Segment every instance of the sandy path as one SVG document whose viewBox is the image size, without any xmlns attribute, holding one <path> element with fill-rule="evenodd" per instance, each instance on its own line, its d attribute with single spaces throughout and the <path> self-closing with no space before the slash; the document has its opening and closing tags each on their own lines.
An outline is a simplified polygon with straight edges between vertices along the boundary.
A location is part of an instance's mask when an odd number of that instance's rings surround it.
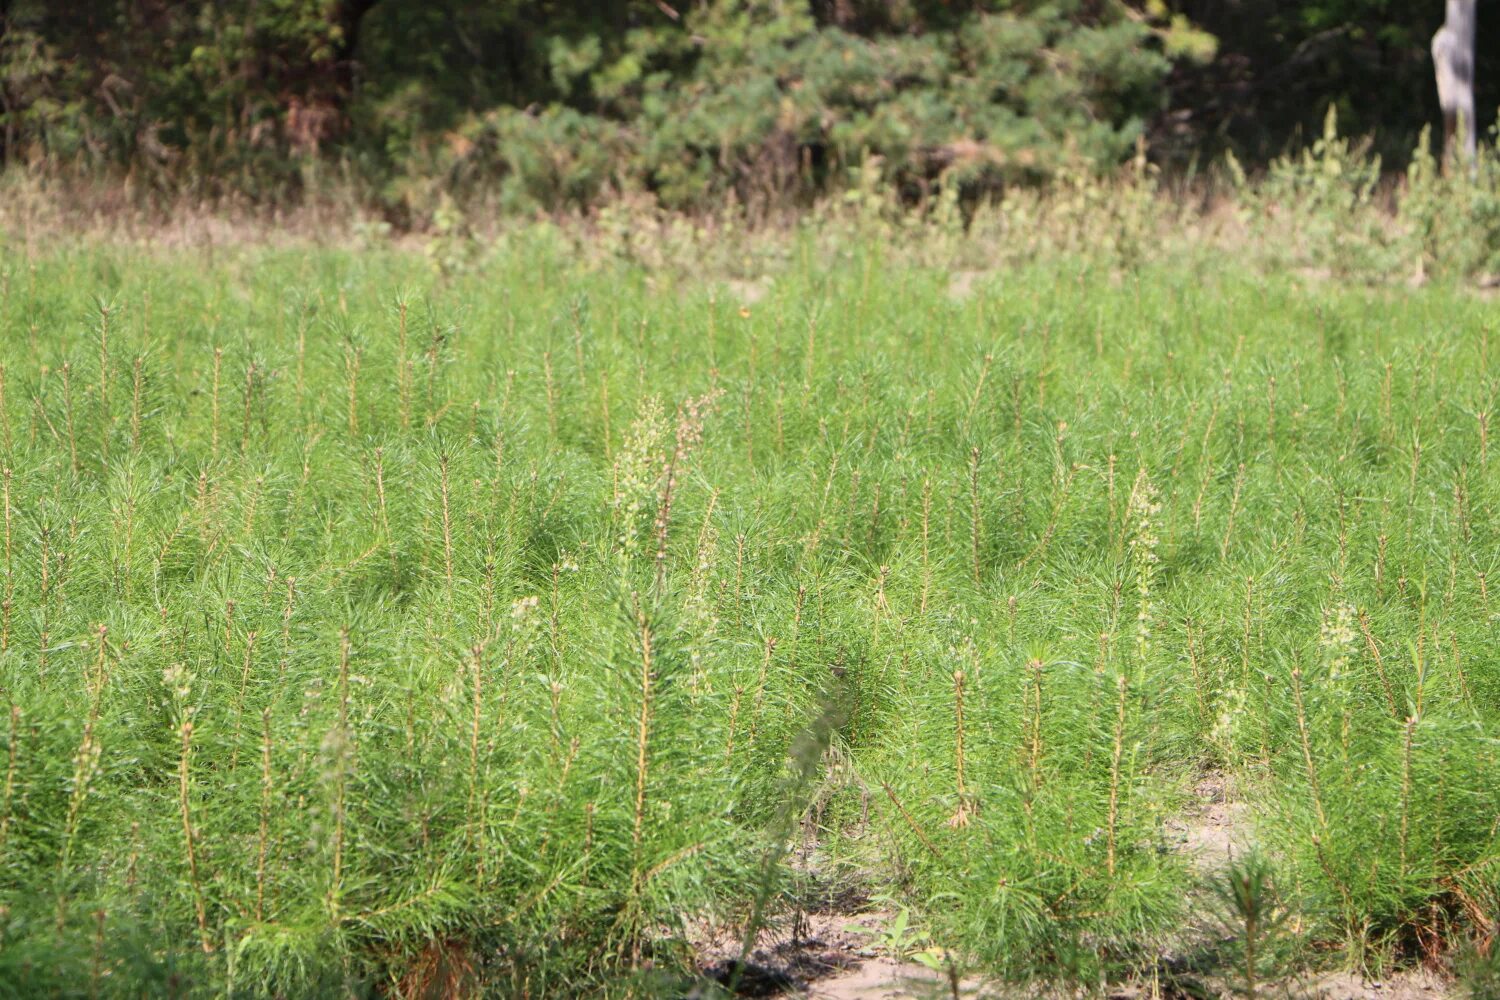
<svg viewBox="0 0 1500 1000">
<path fill-rule="evenodd" d="M 893 912 L 871 907 L 864 897 L 849 894 L 763 930 L 738 981 L 741 996 L 801 996 L 817 1000 L 952 1000 L 955 991 L 945 976 L 880 948 L 881 932 L 895 918 Z M 1165 829 L 1200 878 L 1209 880 L 1255 845 L 1253 818 L 1249 803 L 1240 797 L 1232 780 L 1213 772 L 1195 783 L 1192 802 Z M 1286 979 L 1268 984 L 1259 993 L 1264 1000 L 1459 1000 L 1459 993 L 1444 978 L 1424 969 L 1404 971 L 1384 980 L 1370 981 L 1346 972 Z M 1190 997 L 1236 997 L 1232 985 L 1216 972 L 1181 976 L 1182 989 L 1152 987 L 1148 984 L 1122 984 L 1107 990 L 1106 1000 L 1186 1000 Z M 1205 892 L 1200 919 L 1183 928 L 1182 938 L 1161 956 L 1165 967 L 1191 965 L 1192 954 L 1212 945 L 1223 933 L 1210 915 Z M 740 950 L 737 940 L 706 935 L 698 945 L 707 972 L 721 982 L 727 982 Z M 958 984 L 959 1000 L 1040 1000 L 1036 991 L 989 985 L 978 979 L 965 979 Z"/>
</svg>

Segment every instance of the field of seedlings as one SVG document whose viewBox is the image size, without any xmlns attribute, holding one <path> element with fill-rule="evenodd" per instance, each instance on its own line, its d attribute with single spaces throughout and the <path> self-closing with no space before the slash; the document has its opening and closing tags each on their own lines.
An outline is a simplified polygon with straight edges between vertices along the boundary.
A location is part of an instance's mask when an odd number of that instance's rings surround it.
<svg viewBox="0 0 1500 1000">
<path fill-rule="evenodd" d="M 1387 977 L 1418 968 L 1493 998 L 1500 872 L 1500 457 L 1494 459 L 1500 352 L 1492 302 L 1459 288 L 1351 284 L 1212 256 L 1123 267 L 1060 251 L 1017 266 L 959 273 L 873 238 L 837 250 L 798 236 L 774 268 L 731 275 L 594 254 L 545 229 L 456 265 L 400 250 L 242 248 L 210 254 L 87 244 L 9 252 L 0 268 L 0 503 L 0 996 L 706 997 L 767 974 L 777 943 L 864 919 L 871 951 L 931 966 L 945 995 L 1047 982 L 1089 995 L 1275 996 L 1332 969 Z"/>
</svg>

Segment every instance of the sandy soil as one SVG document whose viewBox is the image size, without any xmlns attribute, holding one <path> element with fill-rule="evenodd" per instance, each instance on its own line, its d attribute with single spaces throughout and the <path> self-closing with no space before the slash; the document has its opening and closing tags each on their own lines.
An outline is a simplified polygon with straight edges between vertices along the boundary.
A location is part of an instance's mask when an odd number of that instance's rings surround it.
<svg viewBox="0 0 1500 1000">
<path fill-rule="evenodd" d="M 896 915 L 874 906 L 858 892 L 844 891 L 791 918 L 784 918 L 762 931 L 744 965 L 738 964 L 741 942 L 729 932 L 704 929 L 695 942 L 707 977 L 723 985 L 736 982 L 738 996 L 800 996 L 815 1000 L 953 1000 L 956 991 L 947 977 L 882 947 L 882 932 Z M 1207 879 L 1254 846 L 1252 810 L 1225 776 L 1210 773 L 1195 783 L 1193 800 L 1166 830 L 1199 875 Z M 1459 1000 L 1459 993 L 1440 975 L 1418 968 L 1374 982 L 1346 972 L 1288 979 L 1267 985 L 1260 993 L 1267 1000 Z M 1236 996 L 1231 984 L 1208 974 L 1182 977 L 1177 985 L 1143 983 L 1121 984 L 1108 990 L 1106 1000 L 1206 1000 Z M 1182 965 L 1183 957 L 1211 943 L 1218 932 L 1207 915 L 1203 921 L 1183 928 L 1182 938 L 1163 954 L 1164 966 Z M 956 985 L 959 1000 L 1044 1000 L 1037 992 L 966 979 Z"/>
<path fill-rule="evenodd" d="M 1239 799 L 1229 781 L 1223 775 L 1215 773 L 1204 776 L 1194 787 L 1194 802 L 1181 816 L 1167 825 L 1168 832 L 1178 838 L 1177 849 L 1190 858 L 1193 866 L 1199 874 L 1206 875 L 1222 870 L 1236 857 L 1248 851 L 1254 845 L 1249 804 Z"/>
<path fill-rule="evenodd" d="M 743 966 L 737 966 L 740 944 L 726 936 L 699 944 L 706 973 L 725 986 L 738 967 L 738 992 L 745 996 L 804 996 L 814 1000 L 877 1000 L 931 1000 L 954 997 L 947 978 L 914 961 L 901 961 L 877 945 L 880 930 L 888 925 L 895 914 L 876 908 L 861 908 L 857 900 L 845 904 L 849 909 L 806 913 L 797 922 L 796 934 L 784 923 L 763 932 Z M 965 1000 L 1000 994 L 983 990 L 976 979 L 959 983 L 959 997 Z"/>
</svg>

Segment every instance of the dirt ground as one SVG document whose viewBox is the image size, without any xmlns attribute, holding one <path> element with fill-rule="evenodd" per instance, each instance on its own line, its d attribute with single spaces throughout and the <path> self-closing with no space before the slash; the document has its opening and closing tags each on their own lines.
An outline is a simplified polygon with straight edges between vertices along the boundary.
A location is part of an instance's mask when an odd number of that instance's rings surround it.
<svg viewBox="0 0 1500 1000">
<path fill-rule="evenodd" d="M 729 932 L 704 929 L 697 944 L 704 973 L 723 986 L 733 982 L 737 996 L 804 997 L 813 1000 L 1053 1000 L 1035 991 L 965 979 L 954 985 L 945 976 L 882 945 L 895 914 L 855 892 L 836 895 L 792 919 L 780 921 L 760 932 L 745 963 L 739 964 L 741 942 Z M 1166 829 L 1199 875 L 1208 878 L 1254 846 L 1253 817 L 1249 806 L 1225 776 L 1210 773 L 1196 783 L 1190 804 Z M 1258 994 L 1268 1000 L 1458 1000 L 1461 996 L 1446 979 L 1428 970 L 1404 971 L 1383 980 L 1367 980 L 1350 973 L 1330 973 L 1268 983 Z M 1124 983 L 1107 991 L 1108 1000 L 1205 1000 L 1237 996 L 1231 984 L 1206 976 L 1177 984 Z M 1207 920 L 1202 926 L 1184 927 L 1183 950 L 1215 933 Z"/>
<path fill-rule="evenodd" d="M 795 933 L 784 925 L 762 932 L 735 982 L 740 996 L 804 996 L 814 1000 L 852 1000 L 856 998 L 880 998 L 884 1000 L 924 1000 L 954 996 L 947 978 L 914 961 L 901 961 L 878 943 L 882 929 L 888 926 L 895 915 L 886 909 L 866 908 L 856 899 L 839 908 L 803 914 Z M 726 936 L 700 944 L 706 971 L 720 983 L 727 984 L 736 968 L 740 945 Z M 958 985 L 960 998 L 999 997 L 976 980 L 965 980 Z"/>
</svg>

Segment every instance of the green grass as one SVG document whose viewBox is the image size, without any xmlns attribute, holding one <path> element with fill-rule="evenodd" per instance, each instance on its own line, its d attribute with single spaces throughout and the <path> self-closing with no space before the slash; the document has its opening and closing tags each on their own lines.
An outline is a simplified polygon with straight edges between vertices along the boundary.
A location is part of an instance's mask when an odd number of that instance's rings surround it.
<svg viewBox="0 0 1500 1000">
<path fill-rule="evenodd" d="M 0 445 L 5 471 L 0 747 L 0 986 L 29 995 L 417 995 L 437 984 L 529 996 L 662 991 L 692 968 L 688 931 L 706 918 L 741 927 L 831 880 L 902 899 L 931 940 L 986 976 L 1094 981 L 1148 969 L 1192 908 L 1192 874 L 1163 827 L 1204 769 L 1230 771 L 1252 803 L 1258 841 L 1305 962 L 1378 965 L 1431 958 L 1478 934 L 1500 907 L 1499 456 L 1491 435 L 1500 369 L 1482 301 L 1453 290 L 1348 290 L 1206 260 L 1120 272 L 1065 255 L 991 274 L 958 301 L 942 268 L 910 264 L 875 240 L 835 255 L 803 243 L 750 307 L 692 273 L 574 256 L 546 235 L 523 238 L 441 282 L 420 257 L 378 252 L 240 250 L 211 259 L 90 247 L 10 256 L 0 293 Z"/>
</svg>

